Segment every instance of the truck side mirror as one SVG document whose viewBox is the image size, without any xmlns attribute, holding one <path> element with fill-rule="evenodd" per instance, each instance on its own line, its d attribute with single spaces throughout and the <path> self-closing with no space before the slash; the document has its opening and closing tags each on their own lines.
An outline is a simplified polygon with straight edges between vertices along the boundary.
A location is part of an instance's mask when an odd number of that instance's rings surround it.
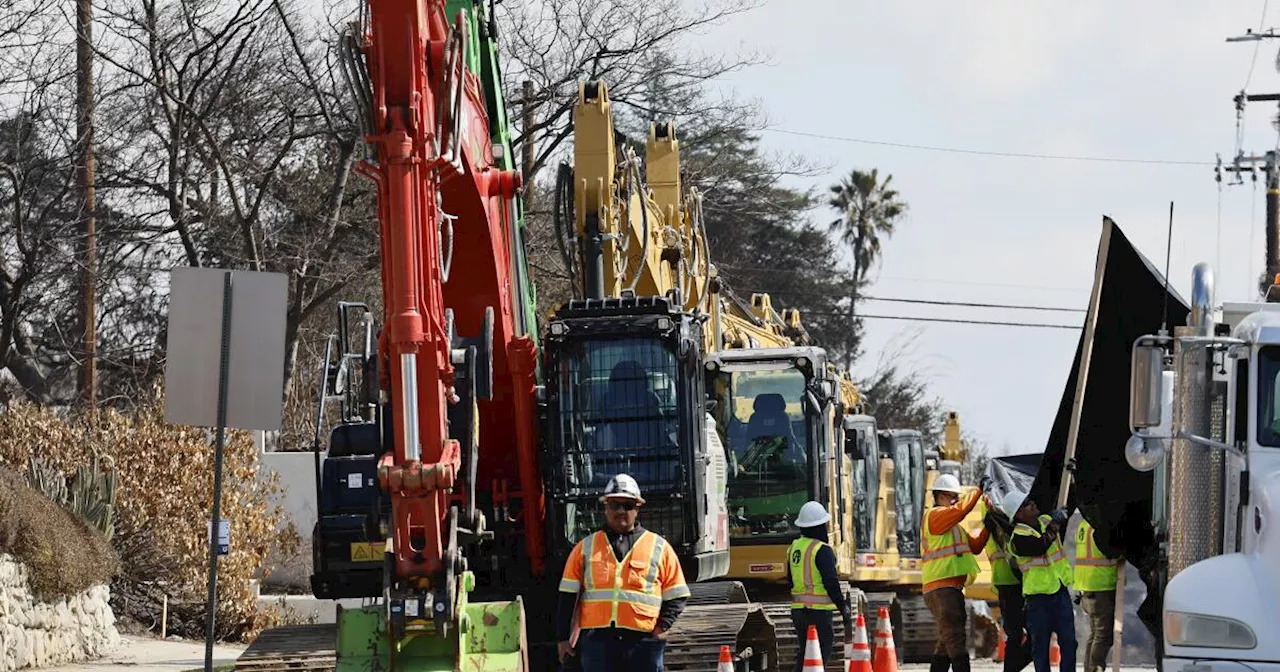
<svg viewBox="0 0 1280 672">
<path fill-rule="evenodd" d="M 1162 376 L 1164 351 L 1160 344 L 1143 339 L 1138 341 L 1133 348 L 1130 393 L 1130 425 L 1136 428 L 1148 428 L 1160 425 L 1162 420 Z"/>
</svg>

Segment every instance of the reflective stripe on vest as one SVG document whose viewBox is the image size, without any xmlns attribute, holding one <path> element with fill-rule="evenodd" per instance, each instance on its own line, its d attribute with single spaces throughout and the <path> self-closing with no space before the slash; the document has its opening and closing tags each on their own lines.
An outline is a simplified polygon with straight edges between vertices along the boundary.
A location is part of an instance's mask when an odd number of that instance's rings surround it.
<svg viewBox="0 0 1280 672">
<path fill-rule="evenodd" d="M 827 544 L 819 540 L 801 536 L 793 542 L 788 552 L 789 572 L 792 582 L 791 594 L 792 598 L 791 608 L 797 609 L 836 610 L 835 604 L 828 593 L 816 565 L 817 552 Z"/>
<path fill-rule="evenodd" d="M 928 528 L 929 515 L 933 509 L 925 511 L 922 524 L 921 537 L 923 542 L 922 555 L 922 579 L 925 584 L 953 577 L 966 577 L 966 584 L 971 583 L 978 573 L 978 565 L 969 545 L 969 537 L 958 523 L 942 534 L 931 534 Z"/>
<path fill-rule="evenodd" d="M 584 569 L 579 605 L 579 625 L 582 629 L 616 627 L 647 632 L 653 631 L 663 599 L 663 592 L 658 584 L 658 577 L 666 547 L 666 540 L 652 531 L 645 531 L 622 560 L 617 560 L 606 536 L 603 531 L 598 531 L 582 541 Z M 672 598 L 689 595 L 687 587 L 682 584 L 671 588 Z M 632 568 L 631 572 L 623 572 L 627 568 Z"/>
<path fill-rule="evenodd" d="M 1094 529 L 1086 521 L 1082 521 L 1077 530 L 1076 547 L 1076 557 L 1074 578 L 1075 586 L 1078 590 L 1088 592 L 1099 592 L 1112 591 L 1116 588 L 1118 559 L 1108 558 L 1097 549 L 1094 538 Z"/>
<path fill-rule="evenodd" d="M 984 549 L 991 565 L 992 576 L 991 581 L 993 586 L 1017 585 L 1019 581 L 1009 563 L 1010 557 L 1008 553 L 998 545 L 993 535 Z"/>
<path fill-rule="evenodd" d="M 1013 553 L 1011 540 L 1011 551 L 1023 575 L 1023 595 L 1056 594 L 1060 584 L 1069 587 L 1073 585 L 1072 569 L 1058 540 L 1054 540 L 1049 546 L 1045 555 L 1028 558 Z M 1013 534 L 1041 538 L 1051 518 L 1046 514 L 1039 517 L 1039 531 L 1024 523 L 1018 523 Z"/>
</svg>

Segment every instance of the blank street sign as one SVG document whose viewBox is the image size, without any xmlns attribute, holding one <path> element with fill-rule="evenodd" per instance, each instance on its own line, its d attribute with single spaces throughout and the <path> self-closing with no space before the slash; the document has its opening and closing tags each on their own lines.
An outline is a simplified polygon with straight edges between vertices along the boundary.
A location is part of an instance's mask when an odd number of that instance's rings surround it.
<svg viewBox="0 0 1280 672">
<path fill-rule="evenodd" d="M 228 376 L 227 428 L 273 431 L 281 427 L 286 316 L 288 304 L 288 283 L 286 274 L 183 267 L 171 271 L 165 387 L 165 416 L 168 423 L 215 428 L 217 421 L 224 287 L 226 273 L 232 273 L 232 303 Z"/>
</svg>

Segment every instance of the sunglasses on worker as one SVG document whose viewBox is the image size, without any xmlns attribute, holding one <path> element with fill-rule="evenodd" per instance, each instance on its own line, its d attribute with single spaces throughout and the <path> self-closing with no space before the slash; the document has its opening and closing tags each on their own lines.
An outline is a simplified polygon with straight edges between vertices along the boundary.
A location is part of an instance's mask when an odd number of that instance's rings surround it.
<svg viewBox="0 0 1280 672">
<path fill-rule="evenodd" d="M 609 501 L 607 504 L 608 508 L 612 510 L 631 511 L 636 508 L 636 503 L 633 501 Z"/>
</svg>

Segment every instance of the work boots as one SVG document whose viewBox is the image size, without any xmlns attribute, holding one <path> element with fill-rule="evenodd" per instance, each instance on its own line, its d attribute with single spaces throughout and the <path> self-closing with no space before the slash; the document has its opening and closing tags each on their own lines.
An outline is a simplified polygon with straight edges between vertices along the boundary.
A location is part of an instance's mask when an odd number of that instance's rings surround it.
<svg viewBox="0 0 1280 672">
<path fill-rule="evenodd" d="M 946 654 L 936 653 L 932 656 L 929 672 L 948 672 L 952 661 Z"/>
</svg>

